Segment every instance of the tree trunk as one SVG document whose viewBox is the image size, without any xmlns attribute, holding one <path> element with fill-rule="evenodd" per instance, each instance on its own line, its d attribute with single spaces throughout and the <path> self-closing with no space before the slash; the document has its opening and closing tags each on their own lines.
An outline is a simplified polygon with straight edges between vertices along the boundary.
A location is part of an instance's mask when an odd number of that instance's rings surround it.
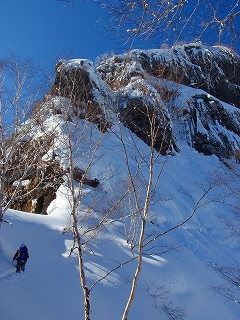
<svg viewBox="0 0 240 320">
<path fill-rule="evenodd" d="M 84 320 L 90 320 L 90 292 L 87 286 L 86 282 L 86 278 L 84 268 L 83 256 L 82 252 L 81 239 L 78 230 L 76 215 L 73 211 L 72 213 L 73 223 L 73 227 L 74 237 L 77 242 L 78 255 L 79 265 L 79 270 L 80 282 L 82 287 L 84 298 Z"/>
<path fill-rule="evenodd" d="M 0 101 L 0 228 L 2 223 L 3 217 L 3 207 L 4 193 L 4 189 L 5 171 L 5 143 L 3 126 L 2 119 L 2 115 L 1 100 Z M 1 91 L 0 93 L 1 95 Z M 0 98 L 1 99 L 1 96 Z"/>
<path fill-rule="evenodd" d="M 141 270 L 142 266 L 143 248 L 143 239 L 145 232 L 145 226 L 146 222 L 144 218 L 142 221 L 142 223 L 141 232 L 139 240 L 138 257 L 138 264 L 133 278 L 131 290 L 127 303 L 125 307 L 124 314 L 123 312 L 122 320 L 127 320 L 128 314 L 130 310 L 130 308 L 134 299 L 137 286 L 138 280 Z"/>
</svg>

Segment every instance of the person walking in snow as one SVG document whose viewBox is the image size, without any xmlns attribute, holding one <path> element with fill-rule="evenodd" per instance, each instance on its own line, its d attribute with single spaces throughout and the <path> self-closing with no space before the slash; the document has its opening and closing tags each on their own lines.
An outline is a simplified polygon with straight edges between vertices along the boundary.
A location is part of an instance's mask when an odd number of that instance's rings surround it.
<svg viewBox="0 0 240 320">
<path fill-rule="evenodd" d="M 25 243 L 22 243 L 20 247 L 17 250 L 13 258 L 13 261 L 17 260 L 16 268 L 16 272 L 25 271 L 25 265 L 27 261 L 28 257 L 29 259 L 28 249 Z"/>
</svg>

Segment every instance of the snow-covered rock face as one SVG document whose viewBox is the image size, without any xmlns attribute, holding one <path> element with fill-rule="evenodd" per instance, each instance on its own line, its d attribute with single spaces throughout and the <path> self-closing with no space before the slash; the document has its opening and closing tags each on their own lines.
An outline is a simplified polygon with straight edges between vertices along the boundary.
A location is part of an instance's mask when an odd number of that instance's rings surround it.
<svg viewBox="0 0 240 320">
<path fill-rule="evenodd" d="M 189 146 L 206 155 L 214 154 L 221 159 L 235 157 L 239 162 L 240 127 L 240 57 L 223 47 L 207 47 L 196 43 L 183 46 L 177 46 L 170 49 L 148 50 L 132 50 L 126 54 L 115 56 L 104 61 L 96 68 L 91 61 L 85 59 L 61 60 L 56 66 L 56 75 L 54 84 L 42 105 L 42 111 L 46 112 L 46 117 L 56 117 L 56 121 L 63 117 L 73 125 L 80 118 L 94 123 L 104 135 L 117 119 L 148 145 L 152 145 L 161 155 L 174 154 L 180 151 L 179 140 L 186 140 Z M 31 181 L 25 186 L 21 185 L 23 193 L 27 190 L 33 189 L 43 180 L 41 192 L 33 193 L 21 203 L 16 203 L 15 209 L 20 208 L 31 212 L 44 213 L 46 208 L 55 196 L 55 191 L 45 188 L 51 175 L 57 179 L 55 189 L 57 189 L 67 171 L 59 159 L 53 159 L 47 154 L 55 154 L 54 146 L 38 142 L 45 139 L 40 127 L 36 127 L 31 137 L 24 137 L 23 146 L 30 143 L 29 153 L 40 156 L 30 164 L 26 162 L 24 153 L 16 153 L 17 161 L 26 165 L 26 180 Z M 9 176 L 6 194 L 10 194 L 15 190 L 14 181 L 18 180 L 18 173 L 14 168 L 14 160 L 8 172 Z M 86 177 L 84 182 L 94 187 L 98 185 L 98 181 Z M 42 167 L 39 177 L 33 172 L 40 162 Z M 48 137 L 52 135 L 45 129 L 46 141 L 50 141 Z M 82 167 L 75 169 L 78 174 L 82 172 Z M 150 140 L 154 135 L 154 141 Z M 57 124 L 56 128 L 61 129 Z"/>
<path fill-rule="evenodd" d="M 239 149 L 240 125 L 240 114 L 239 109 L 223 104 L 211 96 L 206 94 L 194 95 L 189 103 L 189 113 L 185 118 L 188 122 L 188 129 L 190 133 L 192 141 L 192 146 L 198 151 L 206 155 L 214 154 L 221 158 L 229 158 L 235 155 L 235 151 Z"/>
<path fill-rule="evenodd" d="M 83 119 L 88 118 L 93 123 L 98 124 L 100 130 L 104 132 L 108 126 L 104 111 L 101 106 L 102 96 L 100 92 L 100 86 L 98 86 L 98 79 L 96 75 L 91 61 L 84 59 L 76 59 L 68 61 L 60 60 L 55 68 L 56 72 L 55 81 L 50 91 L 50 95 L 60 97 L 70 98 L 70 102 L 73 106 L 72 112 L 76 116 Z M 61 113 L 61 110 L 56 108 L 55 113 Z"/>
<path fill-rule="evenodd" d="M 14 198 L 11 207 L 17 210 L 40 214 L 46 214 L 46 211 L 49 205 L 56 197 L 56 191 L 63 182 L 64 173 L 58 162 L 54 160 L 54 155 L 49 159 L 47 159 L 46 154 L 53 142 L 48 135 L 42 135 L 42 138 L 29 139 L 29 141 L 20 140 L 12 151 L 11 158 L 11 163 L 7 169 L 5 174 L 6 178 L 5 185 L 5 195 L 8 200 L 15 191 L 17 187 L 18 191 L 18 196 Z M 25 179 L 21 181 L 24 175 Z"/>
<path fill-rule="evenodd" d="M 180 46 L 175 46 L 170 49 L 138 50 L 134 50 L 124 55 L 115 56 L 99 67 L 99 70 L 105 74 L 108 83 L 116 83 L 116 77 L 129 81 L 129 78 L 143 73 L 144 72 L 155 77 L 165 79 L 186 85 L 201 89 L 223 101 L 236 106 L 240 109 L 240 57 L 227 48 L 218 46 L 216 47 L 209 47 L 196 43 Z"/>
<path fill-rule="evenodd" d="M 143 128 L 138 125 L 142 123 L 143 106 L 159 108 L 161 115 L 159 120 L 164 124 L 161 128 L 167 128 L 167 136 L 165 142 L 165 146 L 170 143 L 169 137 L 172 136 L 170 149 L 176 149 L 177 141 L 176 133 L 181 126 L 182 134 L 187 138 L 189 145 L 205 155 L 214 154 L 221 158 L 228 158 L 235 154 L 235 150 L 239 148 L 240 100 L 240 57 L 228 49 L 220 46 L 210 47 L 197 43 L 175 46 L 170 49 L 138 50 L 133 50 L 123 55 L 115 56 L 103 62 L 98 68 L 103 78 L 118 95 L 120 108 L 124 114 L 131 114 L 127 119 L 123 117 L 123 122 L 134 132 L 147 143 L 148 130 L 143 138 Z M 139 109 L 132 101 L 138 101 Z M 169 126 L 166 126 L 167 117 L 169 122 Z M 129 117 L 134 121 L 131 125 Z M 137 116 L 141 113 L 141 119 Z M 164 136 L 160 132 L 159 137 Z"/>
</svg>

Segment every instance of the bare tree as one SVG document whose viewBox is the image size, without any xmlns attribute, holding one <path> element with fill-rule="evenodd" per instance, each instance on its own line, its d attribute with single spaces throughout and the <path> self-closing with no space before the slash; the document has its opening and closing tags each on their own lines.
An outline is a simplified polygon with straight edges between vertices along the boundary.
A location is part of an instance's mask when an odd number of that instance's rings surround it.
<svg viewBox="0 0 240 320">
<path fill-rule="evenodd" d="M 1 76 L 0 81 L 0 227 L 3 220 L 3 209 L 4 191 L 5 171 L 5 157 L 6 159 L 5 152 L 6 152 L 5 147 L 5 137 L 3 123 L 3 116 L 2 111 L 3 113 L 2 106 L 2 70 L 1 71 L 0 69 L 1 74 L 0 75 Z M 3 69 L 2 68 L 3 63 L 1 63 L 1 69 Z"/>
<path fill-rule="evenodd" d="M 220 285 L 214 286 L 211 287 L 214 292 L 221 295 L 227 299 L 232 301 L 232 302 L 240 304 L 239 288 L 240 286 L 240 271 L 238 267 L 231 267 L 227 266 L 215 265 L 216 266 L 211 266 L 211 269 L 220 275 L 224 281 L 224 283 Z"/>
<path fill-rule="evenodd" d="M 4 212 L 10 205 L 16 196 L 22 181 L 26 174 L 26 170 L 23 170 L 23 163 L 19 163 L 17 167 L 12 163 L 18 149 L 22 139 L 31 128 L 26 125 L 24 130 L 22 130 L 20 135 L 18 132 L 20 125 L 28 118 L 33 101 L 36 100 L 40 93 L 36 88 L 33 89 L 39 79 L 39 74 L 31 59 L 23 60 L 12 53 L 1 65 L 1 90 L 0 114 L 1 144 L 0 151 L 1 177 L 0 200 L 1 223 L 3 219 Z M 10 194 L 6 194 L 6 187 L 10 181 L 13 181 L 14 175 L 19 184 L 13 188 L 16 190 Z M 42 86 L 38 85 L 39 91 Z"/>
<path fill-rule="evenodd" d="M 205 34 L 215 42 L 224 42 L 228 37 L 228 41 L 232 41 L 237 38 L 239 33 L 238 28 L 238 21 L 240 13 L 238 6 L 239 1 L 237 0 L 228 5 L 223 1 L 219 1 L 211 2 L 203 0 L 197 0 L 192 2 L 182 1 L 152 1 L 144 0 L 131 2 L 123 0 L 113 4 L 108 1 L 104 3 L 111 15 L 113 24 L 123 37 L 128 41 L 137 37 L 145 39 L 154 39 L 155 44 L 157 40 L 173 44 L 179 41 L 183 41 L 187 38 L 200 40 L 204 39 Z"/>
<path fill-rule="evenodd" d="M 65 72 L 64 60 L 57 65 L 57 73 L 55 81 L 50 92 L 53 103 L 52 107 L 53 113 L 57 116 L 56 122 L 62 133 L 56 137 L 58 146 L 61 150 L 61 160 L 65 174 L 65 195 L 69 202 L 70 220 L 67 226 L 64 228 L 63 233 L 71 232 L 73 239 L 72 246 L 69 252 L 69 256 L 77 251 L 79 270 L 79 276 L 84 298 L 84 319 L 89 320 L 91 311 L 90 296 L 92 289 L 100 282 L 108 277 L 109 275 L 126 262 L 119 264 L 91 284 L 88 280 L 86 274 L 86 269 L 84 257 L 86 252 L 94 252 L 93 245 L 101 233 L 112 218 L 116 208 L 118 207 L 122 200 L 128 194 L 128 189 L 118 197 L 114 198 L 106 194 L 105 196 L 98 193 L 97 186 L 102 182 L 91 175 L 101 156 L 98 151 L 100 145 L 104 139 L 104 135 L 109 125 L 97 103 L 93 100 L 91 83 L 85 69 L 81 67 L 81 60 L 79 63 L 80 68 L 72 69 Z M 87 191 L 85 185 L 90 186 Z"/>
<path fill-rule="evenodd" d="M 146 286 L 146 290 L 149 294 L 152 299 L 154 308 L 161 308 L 167 315 L 171 320 L 180 320 L 184 319 L 186 311 L 185 309 L 178 307 L 174 306 L 173 302 L 169 299 L 168 294 L 169 296 L 169 290 L 168 290 L 163 286 L 165 285 L 159 285 L 155 283 L 151 282 L 153 283 L 147 283 Z"/>
<path fill-rule="evenodd" d="M 223 0 L 212 1 L 204 0 L 186 1 L 180 0 L 172 0 L 152 1 L 144 0 L 134 1 L 122 0 L 115 2 L 107 0 L 92 1 L 106 10 L 109 15 L 111 21 L 110 32 L 114 30 L 117 35 L 125 41 L 130 43 L 134 42 L 137 38 L 148 40 L 152 40 L 156 43 L 168 43 L 172 45 L 180 41 L 188 41 L 192 39 L 205 42 L 211 41 L 213 43 L 237 44 L 239 40 L 239 21 L 240 17 L 239 4 L 239 0 L 235 0 L 227 3 Z M 69 4 L 74 8 L 74 4 L 77 0 L 57 0 Z"/>
<path fill-rule="evenodd" d="M 137 113 L 142 115 L 145 120 L 146 127 L 141 128 L 137 126 L 137 131 L 140 136 L 146 135 L 146 143 L 150 146 L 149 159 L 142 155 L 133 138 L 131 146 L 135 149 L 134 153 L 137 172 L 132 173 L 129 163 L 129 155 L 121 125 L 121 120 L 130 127 L 131 123 L 127 122 L 131 115 L 131 109 L 119 114 L 119 133 L 113 131 L 102 115 L 97 121 L 100 111 L 89 99 L 91 92 L 89 84 L 86 80 L 87 76 L 83 68 L 79 70 L 71 68 L 66 74 L 63 67 L 65 62 L 61 61 L 57 66 L 58 71 L 55 83 L 50 91 L 52 95 L 57 95 L 53 104 L 53 112 L 60 115 L 59 125 L 63 134 L 55 138 L 60 140 L 62 161 L 65 163 L 67 195 L 69 202 L 71 220 L 62 233 L 72 232 L 73 238 L 73 243 L 69 253 L 70 256 L 76 249 L 78 255 L 79 275 L 84 297 L 84 319 L 89 320 L 91 308 L 90 301 L 90 294 L 95 285 L 102 281 L 119 268 L 134 260 L 138 260 L 139 267 L 134 278 L 133 291 L 129 304 L 125 309 L 129 310 L 135 293 L 138 278 L 142 263 L 145 238 L 146 225 L 149 220 L 148 213 L 162 170 L 160 170 L 158 177 L 153 177 L 153 167 L 164 153 L 162 169 L 169 154 L 173 148 L 174 144 L 169 126 L 170 120 L 164 112 L 158 107 L 150 108 L 147 103 L 137 109 Z M 99 160 L 98 148 L 104 138 L 105 129 L 119 138 L 126 163 L 128 181 L 126 181 L 123 190 L 118 190 L 118 194 L 113 197 L 107 195 L 99 201 L 93 196 L 91 205 L 88 201 L 88 209 L 84 208 L 83 204 L 89 193 L 84 192 L 84 185 L 91 183 L 90 177 L 95 165 Z M 105 227 L 119 219 L 125 222 L 126 240 L 133 254 L 127 261 L 121 261 L 90 285 L 86 275 L 84 257 L 86 251 L 93 251 L 92 246 Z M 145 180 L 145 175 L 141 168 L 142 164 L 148 168 L 149 176 L 149 181 Z M 155 249 L 162 253 L 170 251 L 174 247 L 168 246 L 163 249 Z M 130 211 L 123 212 L 126 203 L 130 204 Z M 133 253 L 137 247 L 139 250 L 138 254 Z M 165 91 L 164 98 L 170 99 Z M 97 194 L 97 190 L 89 194 Z M 103 204 L 99 210 L 100 203 Z M 94 213 L 95 209 L 99 214 Z"/>
<path fill-rule="evenodd" d="M 80 160 L 79 155 L 77 156 L 74 151 L 77 148 L 81 148 L 80 144 L 86 143 L 86 138 L 84 135 L 85 124 L 82 124 L 83 130 L 80 134 L 79 128 L 75 133 L 79 133 L 79 138 L 73 144 L 73 137 L 67 122 L 65 122 L 65 126 L 67 133 L 67 139 L 66 139 L 69 158 L 69 169 L 68 182 L 67 182 L 70 192 L 70 198 L 71 214 L 72 222 L 71 227 L 73 235 L 73 245 L 70 251 L 71 252 L 76 249 L 78 254 L 79 274 L 84 297 L 84 319 L 89 320 L 90 318 L 90 291 L 87 282 L 86 275 L 85 275 L 83 247 L 86 245 L 86 239 L 83 238 L 87 233 L 86 227 L 84 227 L 92 214 L 89 212 L 79 218 L 79 209 L 83 195 L 82 192 L 83 184 L 86 179 L 86 175 L 89 174 L 90 169 L 94 161 L 95 156 L 98 145 L 101 140 L 101 133 L 99 137 L 99 140 L 90 147 L 89 162 L 84 169 L 84 171 L 80 171 L 80 176 L 76 178 L 76 172 L 77 172 L 75 164 L 77 160 Z M 78 179 L 78 184 L 76 187 L 75 182 Z M 96 186 L 98 185 L 98 181 L 95 179 Z M 84 151 L 84 157 L 88 156 Z M 93 230 L 98 227 L 97 226 L 93 228 Z"/>
<path fill-rule="evenodd" d="M 170 227 L 164 231 L 159 231 L 158 227 L 154 227 L 154 217 L 151 212 L 151 208 L 156 200 L 155 196 L 158 190 L 161 189 L 161 178 L 169 157 L 177 151 L 176 145 L 171 127 L 171 123 L 176 120 L 180 111 L 172 108 L 170 95 L 176 95 L 176 90 L 171 90 L 171 94 L 167 95 L 167 90 L 162 85 L 157 88 L 157 96 L 152 97 L 152 104 L 150 101 L 150 94 L 141 98 L 131 100 L 130 107 L 123 108 L 119 113 L 118 123 L 119 133 L 112 131 L 118 138 L 122 146 L 128 178 L 126 185 L 128 186 L 129 190 L 127 197 L 121 202 L 121 207 L 123 211 L 122 216 L 125 226 L 125 237 L 133 256 L 137 261 L 137 266 L 132 279 L 130 293 L 122 316 L 122 320 L 128 319 L 129 312 L 135 296 L 138 282 L 142 267 L 144 255 L 149 254 L 159 253 L 161 250 L 157 241 L 174 230 L 181 227 L 194 217 L 195 213 L 204 206 L 214 201 L 218 201 L 216 197 L 210 197 L 211 192 L 215 187 L 220 185 L 222 181 L 217 179 L 203 182 L 203 190 L 198 199 L 194 199 L 192 195 L 182 192 L 182 197 L 189 197 L 192 201 L 192 208 L 185 216 L 182 221 L 177 221 Z M 148 146 L 145 150 L 139 149 L 136 137 L 137 134 Z M 132 135 L 126 137 L 123 131 L 123 124 L 132 130 Z M 169 195 L 157 200 L 160 201 L 170 201 Z"/>
</svg>

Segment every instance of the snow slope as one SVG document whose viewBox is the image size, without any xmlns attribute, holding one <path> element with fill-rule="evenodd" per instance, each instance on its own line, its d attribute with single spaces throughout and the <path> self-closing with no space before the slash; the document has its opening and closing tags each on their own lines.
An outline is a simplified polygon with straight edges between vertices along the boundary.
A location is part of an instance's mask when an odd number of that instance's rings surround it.
<svg viewBox="0 0 240 320">
<path fill-rule="evenodd" d="M 211 287 L 222 284 L 223 280 L 209 266 L 219 265 L 240 267 L 239 240 L 229 236 L 229 232 L 219 218 L 229 220 L 233 215 L 231 208 L 224 203 L 236 204 L 236 199 L 220 184 L 204 199 L 192 219 L 182 226 L 159 238 L 145 255 L 136 295 L 129 316 L 129 320 L 165 319 L 180 320 L 240 320 L 239 304 L 215 294 Z M 66 185 L 62 185 L 57 193 L 57 197 L 48 208 L 48 215 L 39 215 L 11 210 L 6 211 L 5 219 L 14 225 L 3 223 L 0 233 L 0 320 L 67 320 L 84 319 L 83 298 L 78 269 L 78 260 L 75 250 L 69 258 L 72 241 L 72 232 L 62 232 L 71 224 Z M 69 166 L 66 133 L 70 132 L 75 165 L 80 168 L 88 167 L 97 140 L 99 144 L 89 173 L 92 179 L 96 178 L 101 182 L 96 189 L 84 185 L 79 215 L 80 221 L 89 209 L 92 221 L 88 220 L 89 224 L 100 218 L 109 203 L 116 201 L 115 197 L 125 190 L 128 177 L 118 124 L 111 102 L 118 98 L 96 72 L 93 66 L 88 60 L 81 59 L 64 65 L 68 68 L 79 66 L 87 71 L 95 84 L 93 91 L 96 99 L 104 109 L 104 115 L 111 118 L 111 130 L 101 134 L 96 125 L 81 120 L 64 122 L 59 114 L 51 114 L 49 105 L 45 103 L 45 114 L 41 123 L 32 127 L 29 118 L 31 132 L 27 131 L 26 141 L 54 133 L 54 144 L 41 159 L 47 161 L 54 156 L 64 170 Z M 166 160 L 148 215 L 146 235 L 159 234 L 179 224 L 190 216 L 195 203 L 200 199 L 209 184 L 219 177 L 228 179 L 229 186 L 234 190 L 239 190 L 239 180 L 234 177 L 231 181 L 231 171 L 215 156 L 204 156 L 191 147 L 186 134 L 185 122 L 179 123 L 181 119 L 175 125 L 174 132 L 179 152 L 173 151 L 167 159 L 161 155 L 154 167 L 153 178 L 155 182 L 165 160 Z M 96 284 L 91 291 L 91 320 L 120 320 L 131 289 L 131 282 L 136 266 L 136 260 L 126 264 L 133 257 L 125 236 L 124 221 L 117 215 L 104 228 L 84 252 L 84 263 L 88 287 L 114 269 L 108 276 Z M 139 189 L 144 194 L 143 184 L 148 178 L 148 165 L 143 161 L 149 154 L 149 147 L 120 123 L 123 138 L 129 158 L 129 165 L 133 175 L 136 171 Z M 29 249 L 30 258 L 27 263 L 25 273 L 17 274 L 11 260 L 17 248 L 22 242 L 26 243 Z M 143 94 L 135 84 L 145 84 L 144 78 L 132 77 L 125 88 L 118 90 L 124 96 L 138 97 Z M 195 94 L 204 92 L 179 84 L 179 108 Z M 216 122 L 214 129 L 218 133 L 223 132 L 233 144 L 239 145 L 239 137 Z M 68 107 L 68 99 L 52 96 L 48 102 Z M 224 107 L 237 121 L 238 109 L 225 103 Z M 125 202 L 125 215 L 131 212 Z M 147 86 L 147 92 L 155 92 L 153 87 Z M 217 99 L 209 96 L 213 103 Z M 176 249 L 169 252 L 169 246 Z M 169 85 L 173 84 L 165 81 Z"/>
<path fill-rule="evenodd" d="M 72 240 L 70 233 L 62 234 L 62 230 L 69 223 L 69 206 L 60 189 L 56 198 L 49 207 L 49 215 L 43 216 L 10 210 L 6 213 L 5 218 L 13 223 L 13 227 L 5 223 L 0 230 L 0 300 L 1 320 L 67 320 L 84 319 L 81 287 L 79 280 L 77 256 L 74 252 L 69 259 L 68 255 Z M 162 319 L 217 320 L 236 320 L 240 318 L 239 305 L 214 294 L 210 287 L 223 282 L 218 275 L 212 272 L 206 265 L 217 263 L 227 265 L 239 265 L 239 245 L 236 239 L 228 237 L 228 233 L 218 218 L 232 213 L 221 203 L 212 202 L 199 209 L 193 219 L 182 227 L 163 237 L 164 243 L 175 243 L 179 249 L 168 254 L 157 254 L 144 257 L 144 262 L 136 297 L 129 315 L 129 320 Z M 149 231 L 153 227 L 163 231 L 187 217 L 192 206 L 192 199 L 186 195 L 189 191 L 196 200 L 203 191 L 200 181 L 205 181 L 217 168 L 223 175 L 226 170 L 215 156 L 203 156 L 182 142 L 181 152 L 172 157 L 168 157 L 167 163 L 161 179 L 162 189 L 158 192 L 172 197 L 167 201 L 152 208 L 152 221 L 149 225 Z M 91 293 L 92 320 L 120 320 L 130 289 L 130 280 L 135 270 L 135 261 L 116 270 L 107 278 L 95 286 Z M 89 285 L 112 268 L 132 257 L 123 235 L 123 225 L 118 222 L 108 226 L 93 245 L 94 253 L 86 251 L 84 255 L 85 267 Z M 124 160 L 120 152 L 114 153 L 113 147 L 116 147 L 116 138 L 108 133 L 108 138 L 103 141 L 99 152 L 105 148 L 107 151 L 97 165 L 98 171 L 104 173 L 107 161 L 111 161 L 111 166 L 115 168 L 124 167 Z M 22 242 L 26 242 L 29 249 L 30 258 L 27 263 L 25 273 L 17 274 L 11 261 L 15 251 Z M 185 309 L 185 317 L 172 318 L 165 312 L 168 307 L 175 308 L 175 314 Z M 117 176 L 113 176 L 107 188 L 112 188 L 119 183 Z M 146 146 L 139 140 L 139 145 L 143 151 Z M 85 187 L 86 193 L 89 187 Z"/>
</svg>

